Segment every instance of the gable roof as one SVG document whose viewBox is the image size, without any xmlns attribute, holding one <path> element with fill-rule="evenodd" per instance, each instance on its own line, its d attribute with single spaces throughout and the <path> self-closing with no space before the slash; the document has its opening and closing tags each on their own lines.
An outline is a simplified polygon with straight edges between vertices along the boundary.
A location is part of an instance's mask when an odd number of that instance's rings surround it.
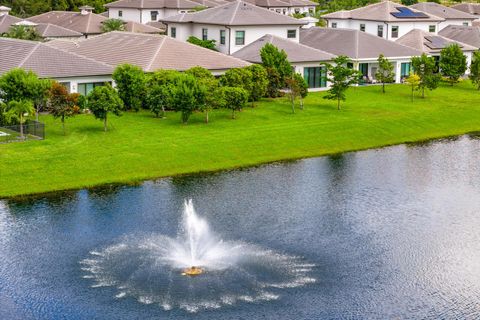
<svg viewBox="0 0 480 320">
<path fill-rule="evenodd" d="M 459 3 L 461 4 L 456 4 L 451 7 L 454 8 L 454 9 L 468 13 L 474 15 L 480 15 L 480 4 L 476 3 Z"/>
<path fill-rule="evenodd" d="M 290 40 L 267 34 L 234 53 L 233 56 L 254 63 L 262 63 L 260 51 L 267 43 L 271 43 L 279 49 L 285 51 L 288 57 L 288 61 L 293 63 L 302 62 L 311 62 L 328 61 L 334 59 L 335 55 L 313 48 L 307 46 Z"/>
<path fill-rule="evenodd" d="M 321 50 L 337 55 L 344 55 L 354 60 L 361 59 L 377 59 L 381 53 L 386 57 L 408 57 L 421 55 L 421 52 L 412 48 L 357 30 L 347 29 L 336 29 L 313 27 L 308 29 L 302 29 L 300 32 L 300 43 Z"/>
<path fill-rule="evenodd" d="M 6 38 L 0 38 L 0 75 L 14 68 L 22 68 L 33 71 L 41 78 L 63 78 L 84 76 L 105 75 L 111 75 L 113 72 L 113 68 L 105 64 L 58 49 L 49 46 L 44 43 Z"/>
<path fill-rule="evenodd" d="M 196 7 L 200 6 L 200 4 L 194 1 L 188 0 L 121 0 L 112 2 L 105 5 L 105 7 L 110 8 L 124 8 L 147 9 L 159 9 L 163 8 L 180 9 L 192 9 Z"/>
<path fill-rule="evenodd" d="M 93 34 L 98 34 L 102 33 L 101 26 L 102 24 L 107 18 L 101 15 L 90 13 L 83 14 L 78 12 L 60 11 L 51 11 L 39 15 L 28 18 L 28 20 L 37 23 L 48 23 L 52 24 L 76 31 L 86 35 Z"/>
<path fill-rule="evenodd" d="M 224 70 L 232 68 L 248 66 L 250 64 L 240 59 L 211 50 L 187 43 L 176 40 L 167 36 L 142 34 L 125 32 L 110 32 L 94 37 L 78 41 L 73 44 L 69 44 L 64 41 L 58 41 L 54 40 L 47 43 L 48 46 L 56 47 L 114 66 L 125 63 L 133 64 L 140 67 L 147 72 L 152 72 L 159 69 L 172 69 L 182 71 L 195 66 L 200 66 L 210 70 Z"/>
<path fill-rule="evenodd" d="M 409 32 L 395 41 L 398 43 L 410 47 L 428 54 L 438 53 L 444 48 L 452 44 L 458 44 L 463 51 L 474 51 L 477 49 L 475 47 L 438 35 L 426 32 L 418 29 L 414 29 Z"/>
<path fill-rule="evenodd" d="M 421 15 L 418 17 L 413 18 L 405 17 L 400 18 L 395 16 L 401 12 L 398 10 L 410 9 L 398 3 L 390 1 L 382 1 L 367 6 L 347 11 L 339 11 L 321 16 L 326 19 L 348 19 L 363 20 L 376 21 L 391 22 L 414 21 L 442 21 L 445 19 L 431 14 L 425 13 L 415 9 L 411 9 L 412 12 Z"/>
<path fill-rule="evenodd" d="M 477 48 L 480 48 L 480 28 L 473 26 L 462 26 L 450 25 L 444 28 L 445 29 L 440 30 L 438 34 L 447 38 L 460 42 L 470 45 Z"/>
<path fill-rule="evenodd" d="M 240 26 L 257 25 L 304 25 L 306 22 L 284 15 L 241 1 L 235 1 L 224 5 L 208 9 L 193 13 L 185 13 L 165 18 L 163 21 L 177 23 L 198 23 L 220 25 Z"/>
<path fill-rule="evenodd" d="M 472 20 L 476 19 L 476 17 L 468 13 L 445 6 L 432 2 L 422 2 L 409 6 L 412 8 L 446 19 L 457 19 Z"/>
<path fill-rule="evenodd" d="M 0 15 L 0 34 L 8 32 L 11 26 L 16 23 L 23 21 L 22 19 L 6 14 L 2 14 L 4 15 Z"/>
</svg>

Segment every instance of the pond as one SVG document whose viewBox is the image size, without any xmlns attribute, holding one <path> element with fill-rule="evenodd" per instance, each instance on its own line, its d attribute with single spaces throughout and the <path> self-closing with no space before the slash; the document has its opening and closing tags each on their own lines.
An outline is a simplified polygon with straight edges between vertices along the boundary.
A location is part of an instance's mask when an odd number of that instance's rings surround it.
<svg viewBox="0 0 480 320">
<path fill-rule="evenodd" d="M 463 136 L 421 144 L 397 146 L 333 156 L 270 164 L 246 169 L 149 181 L 137 186 L 112 186 L 86 190 L 63 192 L 23 199 L 0 201 L 0 319 L 145 319 L 156 318 L 183 319 L 343 319 L 347 318 L 380 319 L 447 318 L 480 319 L 480 140 L 475 136 Z M 191 199 L 199 218 L 205 220 L 222 245 L 239 244 L 246 250 L 230 254 L 249 255 L 249 265 L 239 260 L 243 270 L 235 269 L 191 277 L 165 271 L 157 256 L 162 242 L 180 237 L 185 201 Z M 229 257 L 231 245 L 220 257 Z M 274 277 L 289 278 L 286 285 Z"/>
</svg>

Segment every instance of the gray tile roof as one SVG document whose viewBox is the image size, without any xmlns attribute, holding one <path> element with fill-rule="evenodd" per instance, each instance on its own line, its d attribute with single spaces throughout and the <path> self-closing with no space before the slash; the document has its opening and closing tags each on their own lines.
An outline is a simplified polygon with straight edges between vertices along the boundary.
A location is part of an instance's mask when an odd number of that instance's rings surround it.
<svg viewBox="0 0 480 320">
<path fill-rule="evenodd" d="M 456 43 L 461 47 L 463 51 L 474 51 L 477 49 L 475 47 L 438 35 L 426 32 L 418 29 L 414 29 L 409 32 L 400 38 L 396 40 L 396 44 L 397 43 L 410 47 L 428 54 L 439 53 L 441 50 L 449 45 Z"/>
<path fill-rule="evenodd" d="M 187 0 L 121 0 L 112 2 L 105 5 L 105 7 L 110 8 L 126 8 L 149 9 L 159 9 L 163 8 L 180 9 L 192 9 L 199 6 L 198 2 Z"/>
<path fill-rule="evenodd" d="M 44 43 L 14 39 L 4 38 L 0 38 L 0 75 L 14 68 L 22 68 L 33 71 L 42 78 L 59 78 L 102 75 L 112 75 L 113 69 L 111 66 L 55 48 L 49 46 Z"/>
<path fill-rule="evenodd" d="M 470 45 L 477 48 L 480 48 L 480 28 L 475 26 L 460 26 L 450 25 L 439 31 L 438 34 L 447 38 L 460 42 Z"/>
<path fill-rule="evenodd" d="M 456 4 L 451 7 L 453 8 L 460 11 L 461 11 L 474 15 L 480 15 L 480 4 L 478 3 L 459 3 L 461 4 Z"/>
<path fill-rule="evenodd" d="M 307 6 L 318 6 L 318 3 L 312 1 L 306 0 L 243 0 L 246 2 L 262 7 L 270 8 L 279 7 L 286 8 L 290 7 Z M 226 0 L 231 2 L 237 0 Z"/>
<path fill-rule="evenodd" d="M 125 63 L 136 65 L 140 67 L 147 72 L 151 72 L 160 69 L 164 69 L 185 70 L 195 66 L 200 66 L 212 70 L 224 70 L 237 67 L 242 67 L 250 64 L 240 59 L 194 45 L 176 40 L 167 36 L 142 34 L 123 32 L 111 32 L 86 39 L 82 39 L 74 44 L 68 44 L 64 41 L 58 41 L 54 40 L 47 43 L 47 45 L 64 49 L 89 58 L 114 66 Z"/>
<path fill-rule="evenodd" d="M 125 31 L 130 32 L 140 33 L 155 34 L 163 33 L 165 30 L 164 28 L 163 30 L 151 25 L 148 25 L 130 21 L 125 22 Z"/>
<path fill-rule="evenodd" d="M 476 17 L 468 13 L 445 6 L 432 2 L 422 2 L 409 6 L 411 8 L 437 16 L 442 18 L 449 19 L 457 19 L 472 20 L 476 19 Z"/>
<path fill-rule="evenodd" d="M 267 34 L 236 52 L 232 55 L 238 58 L 254 63 L 260 63 L 262 62 L 260 54 L 260 50 L 269 42 L 278 48 L 285 51 L 288 57 L 288 60 L 293 63 L 328 61 L 334 59 L 335 55 L 316 49 L 298 43 L 290 40 Z"/>
<path fill-rule="evenodd" d="M 2 14 L 4 15 L 0 15 L 0 35 L 9 31 L 9 28 L 14 24 L 23 21 L 22 19 L 6 14 Z"/>
<path fill-rule="evenodd" d="M 102 33 L 101 26 L 103 21 L 108 20 L 104 16 L 92 13 L 82 14 L 78 12 L 60 11 L 52 11 L 28 18 L 28 20 L 37 23 L 50 23 L 56 25 L 79 32 L 86 35 L 97 34 Z"/>
<path fill-rule="evenodd" d="M 70 38 L 81 37 L 84 35 L 82 33 L 78 32 L 52 24 L 48 23 L 39 23 L 35 28 L 42 38 L 53 38 L 66 37 Z"/>
<path fill-rule="evenodd" d="M 406 6 L 390 1 L 383 1 L 366 6 L 348 11 L 339 11 L 324 15 L 323 18 L 327 19 L 353 19 L 358 20 L 381 21 L 385 22 L 408 21 L 443 21 L 444 19 L 431 14 L 425 13 L 426 17 L 422 18 L 398 18 L 391 14 L 394 13 L 399 13 L 398 9 Z M 421 12 L 417 10 L 412 9 L 413 12 Z"/>
<path fill-rule="evenodd" d="M 260 25 L 304 25 L 306 22 L 284 15 L 241 1 L 236 1 L 224 5 L 204 10 L 198 12 L 181 14 L 163 19 L 167 23 L 171 22 L 182 23 L 199 23 L 219 25 L 237 26 Z"/>
<path fill-rule="evenodd" d="M 387 58 L 402 57 L 408 57 L 421 55 L 420 51 L 411 48 L 358 30 L 346 29 L 337 29 L 312 27 L 307 29 L 302 29 L 300 33 L 300 43 L 321 50 L 337 55 L 345 55 L 354 60 L 361 59 L 377 59 L 381 53 Z"/>
</svg>

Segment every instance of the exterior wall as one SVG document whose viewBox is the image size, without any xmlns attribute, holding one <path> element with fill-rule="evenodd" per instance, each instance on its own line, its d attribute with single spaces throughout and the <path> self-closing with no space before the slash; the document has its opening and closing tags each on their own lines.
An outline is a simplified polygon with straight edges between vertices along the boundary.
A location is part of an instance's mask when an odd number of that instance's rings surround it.
<svg viewBox="0 0 480 320">
<path fill-rule="evenodd" d="M 61 78 L 57 78 L 53 79 L 55 80 L 62 83 L 68 84 L 67 88 L 68 88 L 70 93 L 77 93 L 78 91 L 78 84 L 85 83 L 107 82 L 113 82 L 113 81 L 111 76 L 92 76 L 90 77 L 81 77 Z"/>
<path fill-rule="evenodd" d="M 109 18 L 116 18 L 121 19 L 127 21 L 132 21 L 145 24 L 152 21 L 151 16 L 151 11 L 157 11 L 158 13 L 156 22 L 164 18 L 168 17 L 184 12 L 190 11 L 191 10 L 173 9 L 168 8 L 150 9 L 123 8 L 111 8 L 108 10 Z M 119 17 L 119 11 L 122 11 L 122 17 Z"/>
<path fill-rule="evenodd" d="M 328 27 L 331 28 L 333 23 L 337 23 L 337 28 L 347 28 L 356 30 L 360 30 L 360 25 L 365 23 L 365 32 L 373 35 L 377 36 L 378 25 L 383 25 L 383 38 L 390 40 L 394 40 L 397 38 L 392 38 L 392 26 L 399 26 L 398 39 L 413 29 L 419 29 L 424 31 L 429 32 L 429 25 L 436 25 L 435 35 L 440 29 L 438 22 L 398 22 L 388 23 L 380 21 L 353 20 L 341 19 L 328 19 Z"/>
<path fill-rule="evenodd" d="M 109 18 L 113 18 L 120 19 L 127 21 L 131 21 L 140 23 L 141 21 L 141 17 L 140 10 L 136 9 L 128 8 L 124 8 L 120 9 L 116 8 L 112 8 L 108 10 L 108 12 Z M 122 11 L 122 17 L 119 17 L 119 11 Z"/>
<path fill-rule="evenodd" d="M 395 78 L 395 83 L 401 83 L 401 64 L 404 63 L 410 63 L 411 57 L 397 58 L 393 58 L 387 57 L 391 62 L 394 66 Z M 359 69 L 359 64 L 362 63 L 368 63 L 368 71 L 369 77 L 370 79 L 374 79 L 373 72 L 372 72 L 374 68 L 378 68 L 378 64 L 377 59 L 361 59 L 363 60 L 358 60 L 354 62 L 354 69 L 357 70 Z"/>
<path fill-rule="evenodd" d="M 465 25 L 472 26 L 472 21 L 470 20 L 452 19 L 449 19 L 447 20 L 439 23 L 439 30 L 441 30 L 447 26 L 450 25 L 461 25 L 459 26 Z"/>
</svg>

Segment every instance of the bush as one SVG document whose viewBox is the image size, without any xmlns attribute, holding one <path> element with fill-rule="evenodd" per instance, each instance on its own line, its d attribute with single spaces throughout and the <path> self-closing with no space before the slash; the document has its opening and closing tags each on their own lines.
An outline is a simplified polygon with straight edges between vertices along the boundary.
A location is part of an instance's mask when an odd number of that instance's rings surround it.
<svg viewBox="0 0 480 320">
<path fill-rule="evenodd" d="M 194 36 L 190 36 L 187 40 L 187 42 L 188 42 L 195 45 L 212 50 L 217 51 L 216 48 L 215 43 L 217 42 L 214 40 L 203 40 L 198 38 Z"/>
</svg>

